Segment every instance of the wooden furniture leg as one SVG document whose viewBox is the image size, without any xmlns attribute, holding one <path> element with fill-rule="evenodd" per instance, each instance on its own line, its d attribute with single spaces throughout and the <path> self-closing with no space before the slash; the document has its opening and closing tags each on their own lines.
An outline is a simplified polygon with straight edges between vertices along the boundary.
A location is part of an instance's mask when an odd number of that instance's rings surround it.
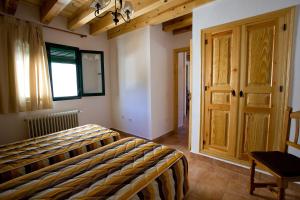
<svg viewBox="0 0 300 200">
<path fill-rule="evenodd" d="M 285 181 L 281 179 L 278 181 L 279 190 L 278 193 L 278 200 L 284 200 L 285 198 L 285 190 L 288 186 L 288 183 Z"/>
<path fill-rule="evenodd" d="M 284 200 L 285 192 L 285 188 L 279 188 L 278 199 L 279 200 Z"/>
<path fill-rule="evenodd" d="M 252 196 L 253 194 L 253 193 L 255 189 L 254 179 L 255 175 L 255 168 L 256 164 L 254 160 L 251 160 L 251 164 L 250 177 L 250 185 L 249 192 Z"/>
</svg>

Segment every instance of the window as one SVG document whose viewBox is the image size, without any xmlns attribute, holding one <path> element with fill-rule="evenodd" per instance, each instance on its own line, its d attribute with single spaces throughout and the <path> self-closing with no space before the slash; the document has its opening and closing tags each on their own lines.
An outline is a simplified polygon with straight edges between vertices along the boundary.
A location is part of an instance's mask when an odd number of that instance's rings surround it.
<svg viewBox="0 0 300 200">
<path fill-rule="evenodd" d="M 89 51 L 83 50 L 79 52 L 81 52 L 82 64 L 82 81 L 83 79 L 82 86 L 82 95 L 85 96 L 104 96 L 105 94 L 105 90 L 104 69 L 104 53 L 101 51 Z"/>
<path fill-rule="evenodd" d="M 81 70 L 79 49 L 74 47 L 59 45 L 58 44 L 46 43 L 49 65 L 51 84 L 52 90 L 53 100 L 60 100 L 77 99 L 81 97 Z"/>
</svg>

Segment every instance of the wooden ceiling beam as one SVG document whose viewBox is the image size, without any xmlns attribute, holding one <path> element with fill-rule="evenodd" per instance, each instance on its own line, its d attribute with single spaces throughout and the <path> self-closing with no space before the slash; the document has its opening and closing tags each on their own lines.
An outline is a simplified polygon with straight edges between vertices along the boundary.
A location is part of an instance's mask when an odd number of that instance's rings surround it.
<svg viewBox="0 0 300 200">
<path fill-rule="evenodd" d="M 173 35 L 181 34 L 184 33 L 192 31 L 192 25 L 189 25 L 189 26 L 174 30 L 173 31 Z"/>
<path fill-rule="evenodd" d="M 135 1 L 131 1 L 133 5 L 134 11 L 132 18 L 136 18 L 153 10 L 158 8 L 163 5 L 173 1 L 176 1 L 174 0 L 133 0 Z M 98 21 L 90 25 L 90 34 L 95 35 L 106 31 L 110 29 L 115 27 L 115 25 L 112 20 L 112 17 L 109 15 Z M 123 19 L 122 21 L 121 19 L 118 25 L 120 25 L 124 23 Z"/>
<path fill-rule="evenodd" d="M 53 18 L 59 15 L 59 13 L 73 0 L 45 0 L 40 9 L 40 16 L 41 22 L 47 24 L 51 22 Z"/>
<path fill-rule="evenodd" d="M 211 0 L 187 0 L 189 1 L 180 0 L 178 1 L 176 0 L 173 1 L 159 8 L 139 17 L 134 19 L 129 23 L 123 24 L 114 28 L 111 29 L 107 31 L 108 39 L 111 39 L 118 36 L 136 29 L 144 27 L 148 25 L 153 25 L 165 22 L 166 21 L 185 15 L 192 12 L 193 8 L 197 7 L 204 4 L 213 1 Z M 170 6 L 172 3 L 177 2 L 177 5 Z"/>
<path fill-rule="evenodd" d="M 173 30 L 179 29 L 192 25 L 192 13 L 185 15 L 181 17 L 177 18 L 174 19 L 163 23 L 162 25 L 163 31 L 168 32 L 175 31 Z"/>
<path fill-rule="evenodd" d="M 14 15 L 17 9 L 19 0 L 5 0 L 4 3 L 4 8 L 6 13 Z"/>
<path fill-rule="evenodd" d="M 95 11 L 95 9 L 88 7 L 91 5 L 87 5 L 84 9 L 80 9 L 75 13 L 73 18 L 69 20 L 68 25 L 68 29 L 73 30 L 77 29 L 86 24 L 95 18 L 96 18 L 94 13 Z M 114 6 L 114 1 L 111 1 L 111 2 L 108 6 L 101 10 L 100 15 L 105 12 L 112 9 Z M 111 15 L 110 15 L 105 16 L 111 19 Z"/>
<path fill-rule="evenodd" d="M 159 13 L 156 17 L 150 19 L 150 23 L 153 25 L 156 25 L 167 21 L 172 19 L 180 17 L 188 14 L 193 12 L 191 11 L 195 8 L 204 4 L 213 1 L 211 0 L 192 0 L 188 2 L 180 5 L 169 10 L 168 11 Z"/>
</svg>

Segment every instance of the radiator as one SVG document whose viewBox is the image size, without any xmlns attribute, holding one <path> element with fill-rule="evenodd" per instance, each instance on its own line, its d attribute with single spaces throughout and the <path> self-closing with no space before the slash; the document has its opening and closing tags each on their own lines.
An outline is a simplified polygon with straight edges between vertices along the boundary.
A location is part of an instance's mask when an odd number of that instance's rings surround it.
<svg viewBox="0 0 300 200">
<path fill-rule="evenodd" d="M 79 126 L 78 119 L 78 115 L 79 111 L 77 110 L 71 110 L 73 111 L 68 111 L 53 113 L 44 114 L 27 117 L 25 120 L 27 132 L 30 139 L 31 138 L 41 136 L 51 133 L 57 132 L 60 131 Z"/>
</svg>

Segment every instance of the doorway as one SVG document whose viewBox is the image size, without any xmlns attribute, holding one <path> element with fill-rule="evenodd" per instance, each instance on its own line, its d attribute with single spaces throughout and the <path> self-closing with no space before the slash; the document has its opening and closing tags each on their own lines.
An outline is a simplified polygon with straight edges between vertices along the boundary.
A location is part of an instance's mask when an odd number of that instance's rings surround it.
<svg viewBox="0 0 300 200">
<path fill-rule="evenodd" d="M 189 121 L 191 93 L 190 92 L 190 74 L 191 67 L 190 60 L 190 50 L 189 46 L 184 48 L 174 49 L 174 129 L 176 133 L 182 137 L 182 139 L 186 141 L 186 145 L 188 145 L 189 137 Z"/>
</svg>

